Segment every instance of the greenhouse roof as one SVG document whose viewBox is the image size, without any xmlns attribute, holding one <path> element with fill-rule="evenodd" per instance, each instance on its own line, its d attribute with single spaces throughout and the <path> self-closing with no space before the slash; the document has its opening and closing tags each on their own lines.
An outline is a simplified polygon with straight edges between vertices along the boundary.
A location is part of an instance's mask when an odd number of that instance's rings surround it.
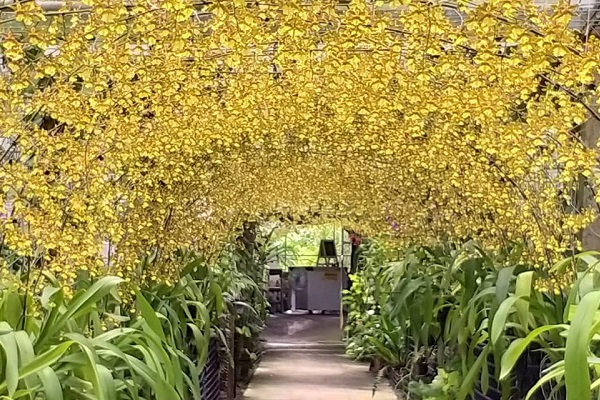
<svg viewBox="0 0 600 400">
<path fill-rule="evenodd" d="M 578 10 L 571 24 L 572 28 L 583 31 L 590 29 L 595 29 L 600 18 L 600 0 L 572 0 L 571 2 Z M 439 0 L 441 4 L 447 7 L 447 15 L 450 20 L 457 24 L 461 24 L 464 20 L 464 14 L 457 9 L 457 0 Z M 65 4 L 65 1 L 55 0 L 36 0 L 34 1 L 50 13 L 58 13 Z M 14 0 L 0 0 L 0 14 L 10 14 L 10 7 L 14 4 Z M 557 0 L 534 0 L 534 3 L 538 5 L 542 8 L 551 7 L 559 2 Z M 84 12 L 88 7 L 78 1 L 74 1 L 71 7 Z M 488 0 L 472 0 L 467 3 L 474 8 Z M 204 8 L 211 1 L 192 0 L 200 8 Z M 349 1 L 340 0 L 340 6 L 347 6 Z M 127 4 L 131 4 L 132 0 L 123 0 Z M 6 15 L 1 18 L 6 19 Z M 308 4 L 310 2 L 305 0 Z"/>
<path fill-rule="evenodd" d="M 577 8 L 577 12 L 571 23 L 571 27 L 582 32 L 591 33 L 595 31 L 600 34 L 598 28 L 600 17 L 600 0 L 572 0 L 572 4 Z M 0 26 L 2 31 L 20 31 L 23 26 L 18 22 L 10 20 L 14 17 L 11 8 L 15 0 L 0 0 Z M 463 24 L 465 16 L 463 12 L 459 11 L 456 0 L 442 0 L 438 1 L 446 8 L 446 15 L 451 22 L 457 25 Z M 35 0 L 35 2 L 45 9 L 50 14 L 59 15 L 64 14 L 62 10 L 65 5 L 65 1 L 55 0 Z M 79 1 L 73 1 L 69 13 L 74 11 L 85 12 L 90 8 Z M 543 8 L 551 7 L 556 4 L 559 0 L 534 0 L 534 3 Z M 196 4 L 198 9 L 204 9 L 211 1 L 191 0 Z M 472 7 L 476 7 L 486 2 L 488 0 L 472 0 L 467 3 Z M 340 7 L 348 7 L 349 1 L 340 0 Z M 132 4 L 132 0 L 123 0 L 127 5 Z M 387 11 L 395 11 L 399 8 L 388 8 Z M 381 9 L 386 10 L 385 5 Z"/>
</svg>

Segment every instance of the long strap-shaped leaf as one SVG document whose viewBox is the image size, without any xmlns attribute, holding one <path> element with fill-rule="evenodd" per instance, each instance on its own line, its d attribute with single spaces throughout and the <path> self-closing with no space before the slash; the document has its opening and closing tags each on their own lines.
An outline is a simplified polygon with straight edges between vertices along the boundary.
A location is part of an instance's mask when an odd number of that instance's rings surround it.
<svg viewBox="0 0 600 400">
<path fill-rule="evenodd" d="M 18 372 L 18 380 L 23 379 L 48 367 L 55 363 L 69 348 L 75 342 L 71 341 L 66 341 L 36 357 L 33 361 L 22 367 Z M 9 388 L 9 382 L 5 381 L 0 384 L 0 393 L 1 393 Z"/>
<path fill-rule="evenodd" d="M 10 332 L 0 336 L 0 345 L 4 350 L 6 357 L 6 365 L 4 365 L 6 380 L 6 386 L 1 386 L 0 394 L 4 390 L 8 389 L 9 396 L 13 396 L 17 389 L 19 381 L 19 374 L 18 355 L 17 344 L 15 336 L 15 332 Z"/>
<path fill-rule="evenodd" d="M 591 399 L 591 391 L 590 387 L 591 383 L 588 360 L 589 344 L 592 333 L 592 327 L 594 324 L 594 316 L 600 305 L 600 291 L 598 292 L 592 292 L 583 297 L 578 307 L 570 328 L 566 343 L 565 362 L 565 380 L 567 395 L 567 400 Z"/>
<path fill-rule="evenodd" d="M 522 296 L 511 296 L 504 300 L 500 305 L 494 315 L 491 325 L 490 336 L 491 342 L 494 346 L 497 343 L 503 333 L 506 326 L 507 319 L 514 306 L 517 302 L 523 298 Z"/>
<path fill-rule="evenodd" d="M 464 379 L 461 385 L 457 398 L 459 400 L 463 400 L 467 398 L 469 394 L 473 392 L 474 385 L 477 377 L 481 369 L 484 362 L 487 362 L 487 357 L 490 350 L 490 346 L 486 346 L 480 354 L 469 370 Z"/>
<path fill-rule="evenodd" d="M 109 276 L 101 278 L 83 293 L 75 298 L 67 305 L 66 310 L 51 323 L 46 323 L 41 331 L 34 348 L 38 350 L 42 348 L 43 344 L 57 333 L 61 331 L 66 323 L 80 310 L 84 307 L 95 304 L 100 299 L 111 291 L 117 285 L 124 280 L 113 276 Z"/>
<path fill-rule="evenodd" d="M 42 386 L 45 393 L 46 400 L 63 400 L 63 393 L 61 384 L 54 370 L 50 367 L 45 367 L 37 373 L 42 383 Z"/>
<path fill-rule="evenodd" d="M 522 300 L 517 301 L 515 305 L 519 322 L 523 328 L 527 331 L 529 322 L 529 313 L 530 299 L 533 276 L 533 271 L 528 271 L 518 274 L 515 285 L 515 296 L 522 297 Z"/>
<path fill-rule="evenodd" d="M 534 340 L 543 333 L 555 329 L 568 329 L 570 326 L 563 324 L 557 325 L 546 325 L 538 328 L 529 333 L 525 338 L 519 338 L 513 341 L 502 356 L 500 378 L 501 380 L 506 378 L 514 367 L 523 352 L 529 345 Z"/>
<path fill-rule="evenodd" d="M 143 317 L 146 323 L 144 326 L 144 330 L 148 329 L 158 337 L 161 341 L 165 343 L 167 342 L 162 325 L 158 317 L 156 312 L 140 291 L 136 290 L 136 301 Z"/>
<path fill-rule="evenodd" d="M 554 379 L 558 381 L 564 374 L 565 370 L 562 368 L 550 372 L 543 376 L 529 391 L 526 396 L 525 400 L 529 400 L 533 396 L 535 392 L 548 382 Z"/>
</svg>

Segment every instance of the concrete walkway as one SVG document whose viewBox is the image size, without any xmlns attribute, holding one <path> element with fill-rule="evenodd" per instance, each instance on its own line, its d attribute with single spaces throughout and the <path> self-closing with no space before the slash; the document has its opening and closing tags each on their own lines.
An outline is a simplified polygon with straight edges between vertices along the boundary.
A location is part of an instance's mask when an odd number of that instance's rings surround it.
<svg viewBox="0 0 600 400">
<path fill-rule="evenodd" d="M 372 391 L 375 375 L 368 371 L 368 364 L 356 363 L 345 356 L 341 339 L 342 334 L 339 325 L 339 317 L 316 315 L 275 315 L 270 318 L 263 336 L 266 341 L 266 352 L 242 399 L 250 400 L 397 400 L 387 382 L 380 383 L 376 395 L 372 398 Z"/>
</svg>

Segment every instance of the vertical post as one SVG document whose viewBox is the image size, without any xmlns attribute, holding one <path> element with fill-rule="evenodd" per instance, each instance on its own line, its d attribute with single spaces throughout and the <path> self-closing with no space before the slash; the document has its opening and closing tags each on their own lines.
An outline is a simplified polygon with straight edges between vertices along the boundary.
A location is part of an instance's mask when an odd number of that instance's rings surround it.
<svg viewBox="0 0 600 400">
<path fill-rule="evenodd" d="M 220 360 L 221 365 L 225 367 L 223 373 L 226 386 L 226 400 L 234 400 L 236 397 L 236 378 L 234 361 L 234 350 L 235 342 L 234 338 L 235 328 L 235 316 L 230 312 L 223 324 L 226 334 L 226 349 L 228 350 Z"/>
<path fill-rule="evenodd" d="M 344 276 L 344 269 L 341 265 L 339 268 L 340 282 L 340 319 L 339 317 L 340 325 L 340 329 L 342 337 L 343 338 L 344 319 L 343 306 L 343 298 Z"/>
<path fill-rule="evenodd" d="M 344 244 L 343 225 L 340 225 L 340 234 L 341 252 L 340 256 L 341 258 L 339 263 L 340 285 L 340 327 L 341 333 L 343 338 L 344 319 L 343 308 L 343 301 L 344 279 L 344 269 L 345 265 L 344 260 L 345 262 L 344 253 Z"/>
<path fill-rule="evenodd" d="M 291 305 L 290 303 L 292 314 L 296 311 L 296 294 L 295 289 L 292 288 L 291 291 Z"/>
<path fill-rule="evenodd" d="M 582 142 L 589 148 L 596 148 L 598 140 L 600 136 L 600 121 L 591 116 L 582 126 L 580 132 Z M 585 228 L 581 234 L 581 241 L 583 250 L 600 250 L 600 238 L 597 233 L 600 232 L 600 218 L 596 218 L 589 226 Z M 589 186 L 588 178 L 581 176 L 578 190 L 576 196 L 575 203 L 577 208 L 588 207 L 596 207 L 596 201 L 593 190 Z M 595 98 L 589 103 L 596 108 L 597 102 Z"/>
<path fill-rule="evenodd" d="M 588 119 L 581 127 L 579 134 L 583 143 L 590 148 L 595 149 L 600 135 L 600 122 L 590 114 Z M 600 231 L 600 218 L 597 218 L 579 234 L 583 250 L 600 250 L 600 237 L 595 233 Z M 575 200 L 575 204 L 577 208 L 589 206 L 597 207 L 594 191 L 590 186 L 587 178 L 580 176 L 578 187 Z M 597 36 L 588 23 L 583 40 L 587 50 L 587 44 L 591 35 Z M 588 104 L 597 110 L 598 102 L 597 96 L 594 95 Z M 595 73 L 594 80 L 594 85 L 600 84 L 600 77 Z"/>
</svg>

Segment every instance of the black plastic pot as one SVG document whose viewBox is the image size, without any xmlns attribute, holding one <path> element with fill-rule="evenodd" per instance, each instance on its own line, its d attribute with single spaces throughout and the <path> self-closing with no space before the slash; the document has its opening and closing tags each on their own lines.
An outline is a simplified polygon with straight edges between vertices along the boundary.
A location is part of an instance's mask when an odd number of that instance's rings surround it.
<svg viewBox="0 0 600 400">
<path fill-rule="evenodd" d="M 524 399 L 529 390 L 537 383 L 541 376 L 541 372 L 549 366 L 545 363 L 543 352 L 541 352 L 539 346 L 532 344 L 520 357 L 515 366 L 513 384 L 511 391 L 511 400 L 517 400 Z M 474 396 L 474 400 L 501 400 L 501 392 L 499 383 L 493 377 L 495 369 L 494 359 L 490 356 L 488 359 L 488 368 L 490 376 L 489 383 L 489 388 L 486 394 L 481 392 L 481 382 L 477 382 L 477 389 Z M 548 400 L 543 393 L 550 393 L 552 389 L 549 384 L 545 389 L 536 391 L 532 398 L 534 400 Z M 566 392 L 562 387 L 552 400 L 561 400 L 566 399 Z M 480 346 L 475 353 L 479 354 L 482 349 Z"/>
<path fill-rule="evenodd" d="M 475 400 L 501 400 L 501 392 L 499 383 L 494 379 L 495 371 L 495 365 L 493 357 L 489 354 L 487 361 L 488 372 L 489 376 L 488 385 L 488 389 L 484 394 L 482 388 L 481 381 L 476 382 L 476 387 L 473 398 Z M 475 355 L 479 356 L 483 350 L 483 346 L 477 346 L 475 350 Z"/>
<path fill-rule="evenodd" d="M 398 372 L 395 368 L 390 368 L 388 373 L 388 377 L 392 386 L 395 388 L 397 387 L 400 379 L 400 375 Z"/>
<path fill-rule="evenodd" d="M 485 395 L 478 390 L 475 390 L 475 392 L 473 398 L 475 400 L 500 400 L 501 398 L 501 393 L 495 388 L 490 387 Z"/>
<path fill-rule="evenodd" d="M 201 396 L 202 400 L 220 400 L 221 389 L 220 374 L 221 362 L 219 354 L 219 345 L 216 340 L 212 339 L 209 345 L 208 358 L 205 367 L 204 367 L 200 377 L 201 389 Z"/>
</svg>

